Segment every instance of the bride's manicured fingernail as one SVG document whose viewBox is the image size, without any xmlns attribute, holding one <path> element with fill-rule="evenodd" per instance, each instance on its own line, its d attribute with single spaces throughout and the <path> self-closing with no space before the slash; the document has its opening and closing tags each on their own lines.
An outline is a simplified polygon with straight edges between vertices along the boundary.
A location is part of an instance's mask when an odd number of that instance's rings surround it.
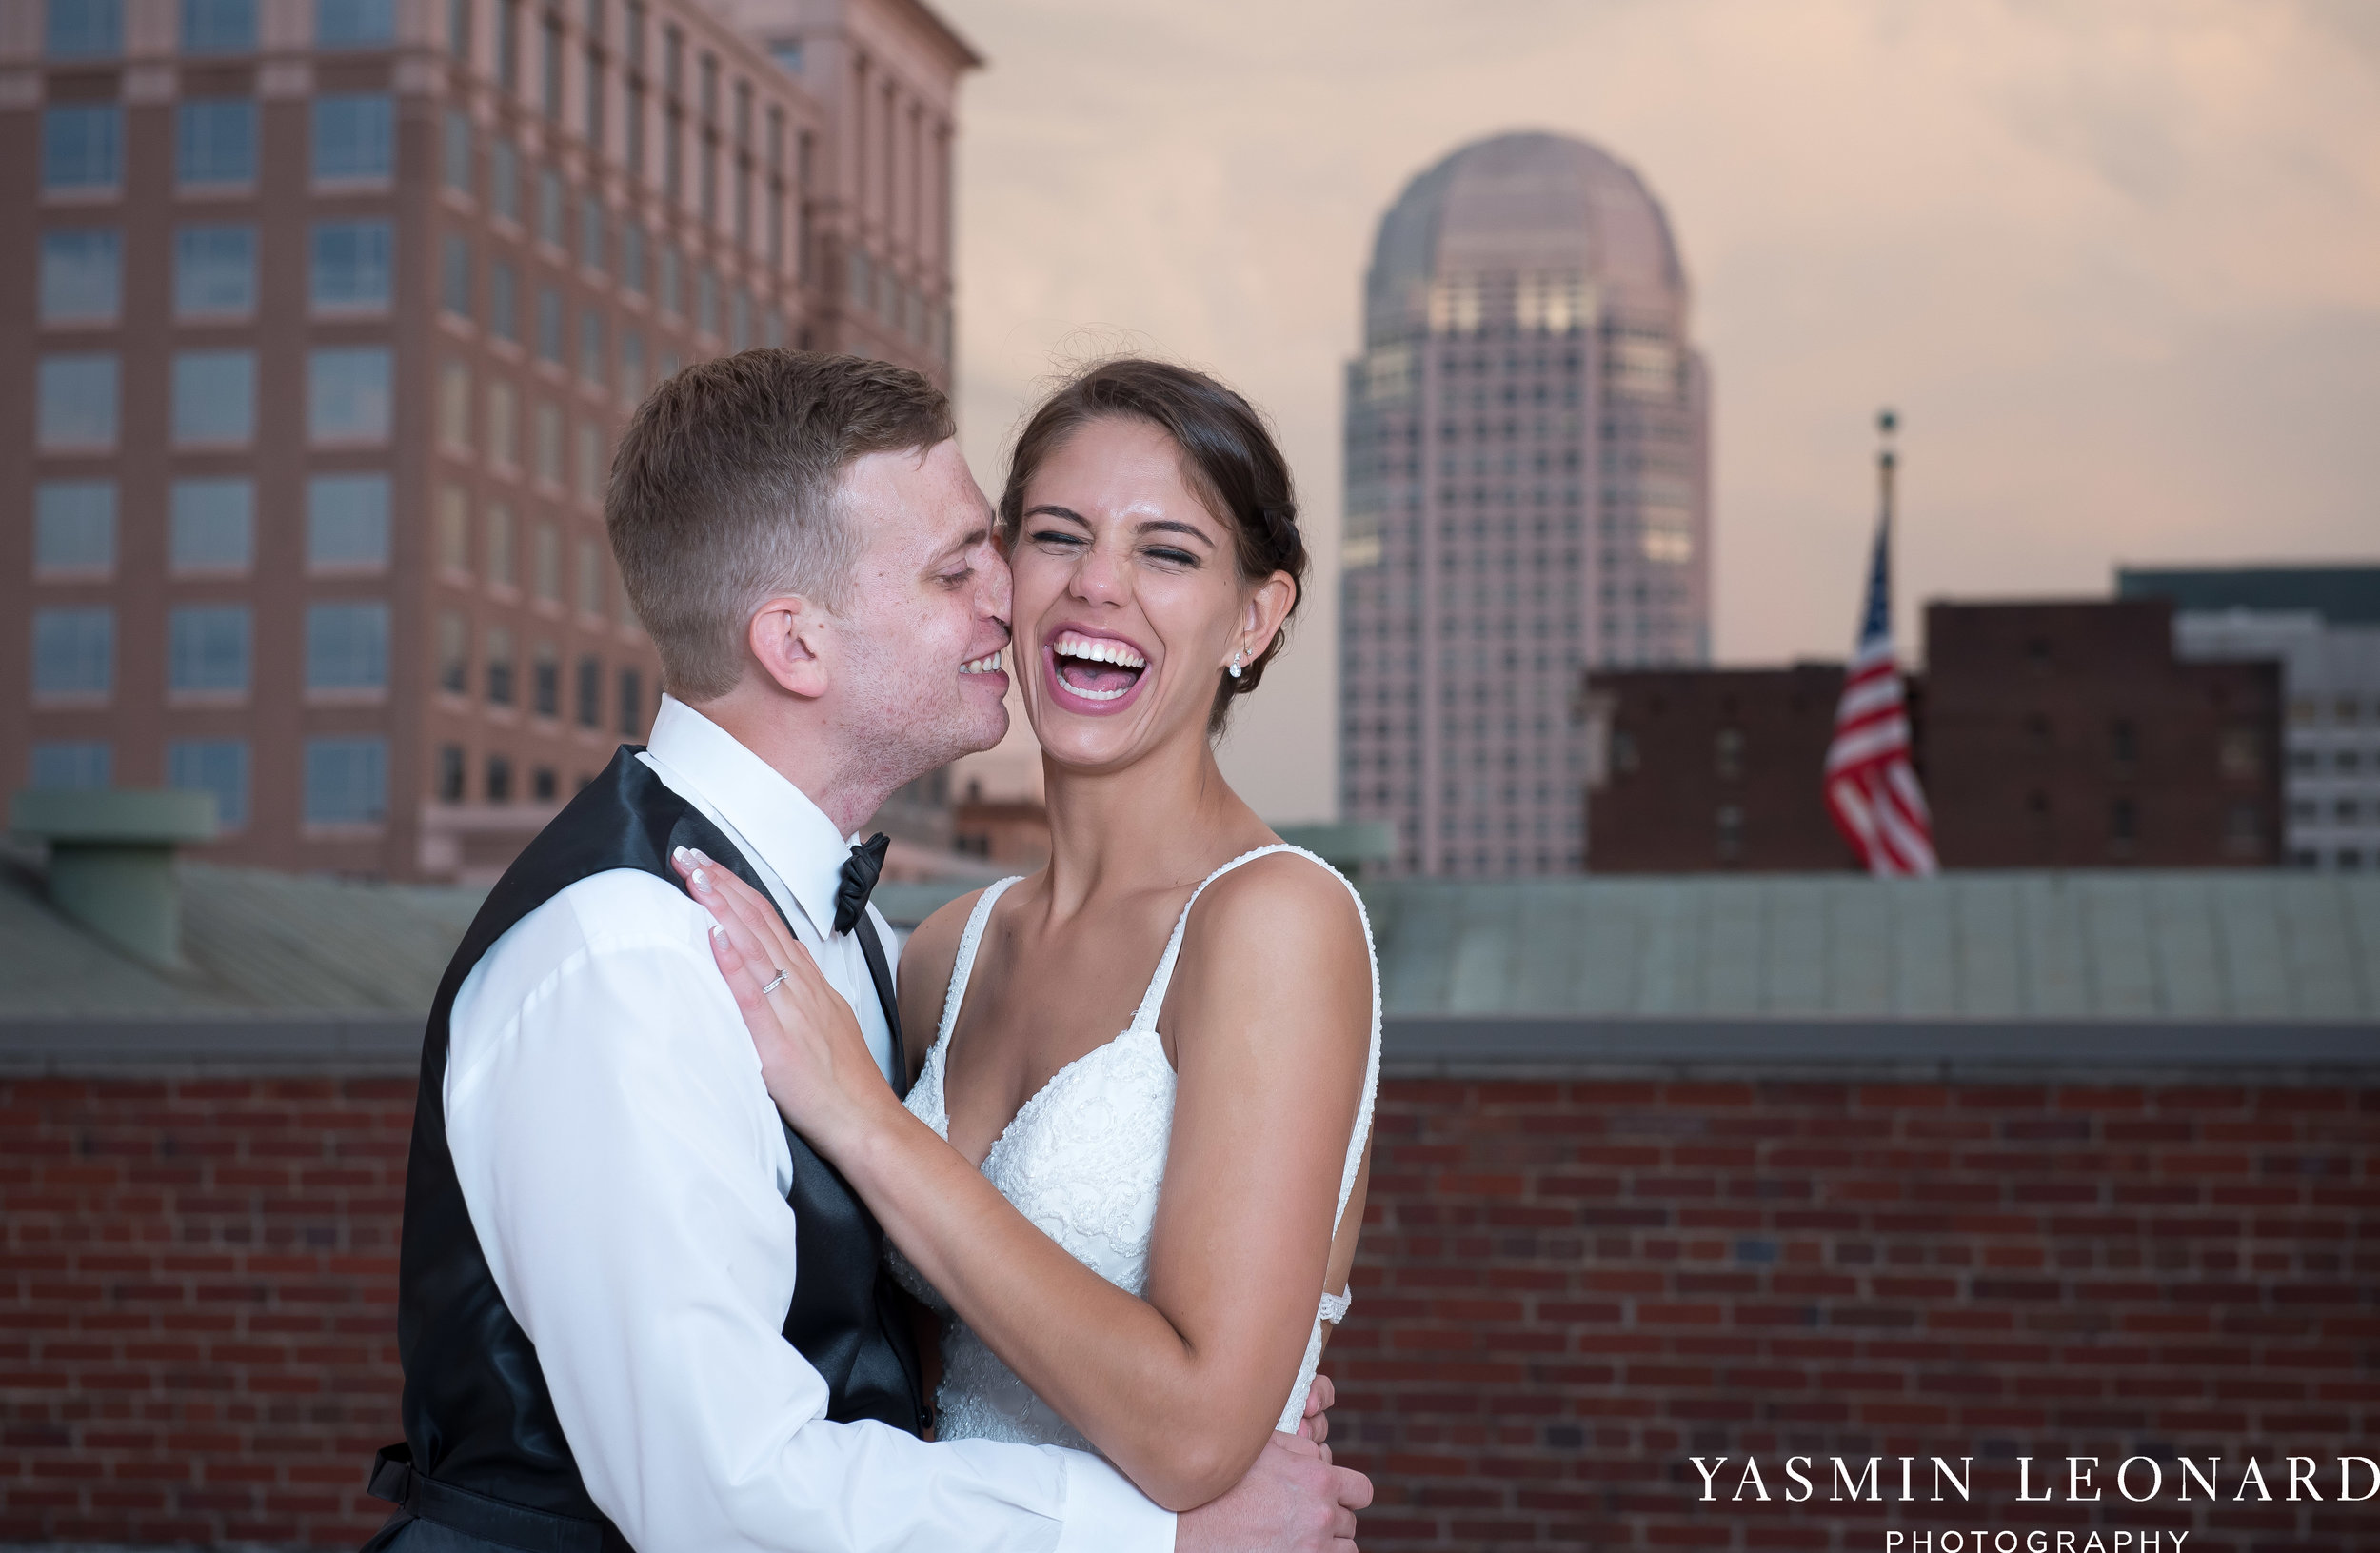
<svg viewBox="0 0 2380 1553">
<path fill-rule="evenodd" d="M 690 882 L 697 894 L 706 894 L 710 892 L 711 887 L 706 871 L 701 867 L 697 867 L 689 874 Z"/>
<path fill-rule="evenodd" d="M 709 929 L 710 936 L 723 942 L 726 942 L 727 936 L 723 926 L 714 924 Z"/>
<path fill-rule="evenodd" d="M 712 865 L 712 860 L 704 852 L 698 848 L 689 848 L 690 855 L 697 864 L 707 866 Z"/>
<path fill-rule="evenodd" d="M 671 854 L 672 863 L 684 864 L 688 858 L 689 853 L 687 848 L 684 846 L 673 847 Z"/>
</svg>

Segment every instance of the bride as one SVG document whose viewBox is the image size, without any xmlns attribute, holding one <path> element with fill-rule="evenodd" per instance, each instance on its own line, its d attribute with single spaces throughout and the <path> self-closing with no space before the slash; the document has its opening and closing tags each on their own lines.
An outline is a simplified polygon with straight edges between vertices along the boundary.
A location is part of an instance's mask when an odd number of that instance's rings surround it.
<svg viewBox="0 0 2380 1553">
<path fill-rule="evenodd" d="M 1236 1483 L 1276 1430 L 1298 1430 L 1327 1332 L 1343 1314 L 1362 1206 L 1378 1054 L 1378 977 L 1360 900 L 1319 858 L 1282 844 L 1221 778 L 1212 742 L 1281 647 L 1306 564 L 1287 467 L 1255 409 L 1204 375 L 1158 362 L 1120 359 L 1088 369 L 1041 405 L 1021 432 L 997 518 L 1013 574 L 1012 644 L 1026 711 L 1042 751 L 1053 855 L 1046 868 L 959 899 L 922 923 L 900 957 L 902 1037 L 915 1080 L 903 1105 L 884 1085 L 850 1013 L 764 900 L 725 870 L 688 860 L 689 887 L 718 919 L 713 947 L 752 1031 L 769 1090 L 785 1117 L 859 1191 L 897 1248 L 903 1279 L 945 1317 L 937 1434 L 1096 1447 L 1161 1506 L 1188 1510 Z"/>
</svg>

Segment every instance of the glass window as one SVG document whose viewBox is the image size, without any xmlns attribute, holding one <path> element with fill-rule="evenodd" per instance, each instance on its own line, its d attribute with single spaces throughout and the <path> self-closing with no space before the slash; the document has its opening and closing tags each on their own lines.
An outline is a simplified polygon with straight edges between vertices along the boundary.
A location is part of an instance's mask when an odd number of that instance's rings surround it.
<svg viewBox="0 0 2380 1553">
<path fill-rule="evenodd" d="M 661 248 L 658 269 L 658 301 L 661 308 L 669 314 L 676 315 L 681 312 L 680 294 L 680 276 L 681 265 L 679 253 L 674 245 L 664 243 Z"/>
<path fill-rule="evenodd" d="M 243 829 L 248 817 L 248 747 L 243 740 L 170 740 L 167 746 L 168 786 L 177 790 L 209 792 L 215 797 L 217 828 L 227 831 Z"/>
<path fill-rule="evenodd" d="M 386 440 L 390 427 L 390 351 L 385 347 L 316 348 L 308 357 L 308 434 L 314 441 Z"/>
<path fill-rule="evenodd" d="M 500 138 L 491 145 L 489 202 L 495 213 L 517 223 L 519 219 L 519 169 L 517 149 L 510 140 Z"/>
<path fill-rule="evenodd" d="M 460 109 L 447 110 L 444 118 L 443 140 L 443 176 L 446 187 L 467 195 L 473 191 L 472 126 L 467 113 Z"/>
<path fill-rule="evenodd" d="M 320 96 L 314 102 L 312 119 L 312 176 L 321 181 L 389 177 L 393 164 L 393 100 L 386 94 L 345 94 Z"/>
<path fill-rule="evenodd" d="M 111 786 L 111 746 L 102 741 L 61 741 L 35 744 L 30 750 L 30 786 L 39 790 L 100 790 Z"/>
<path fill-rule="evenodd" d="M 181 0 L 181 49 L 189 53 L 254 52 L 257 41 L 257 0 Z"/>
<path fill-rule="evenodd" d="M 594 656 L 583 656 L 578 662 L 576 675 L 575 714 L 578 726 L 590 729 L 600 727 L 602 692 L 602 665 Z"/>
<path fill-rule="evenodd" d="M 487 508 L 486 528 L 486 574 L 489 583 L 507 587 L 515 583 L 515 539 L 513 516 L 509 508 L 502 503 L 493 503 Z"/>
<path fill-rule="evenodd" d="M 624 667 L 619 672 L 617 684 L 618 697 L 619 731 L 624 736 L 634 737 L 644 731 L 644 720 L 641 674 L 634 667 Z"/>
<path fill-rule="evenodd" d="M 42 608 L 33 615 L 33 692 L 39 696 L 105 696 L 112 687 L 113 611 L 109 607 Z"/>
<path fill-rule="evenodd" d="M 171 436 L 177 445 L 235 445 L 248 443 L 253 438 L 255 412 L 255 353 L 245 350 L 179 351 L 172 360 Z"/>
<path fill-rule="evenodd" d="M 501 379 L 489 382 L 486 394 L 487 453 L 492 462 L 505 468 L 516 468 L 519 465 L 517 399 L 512 386 Z"/>
<path fill-rule="evenodd" d="M 470 59 L 472 28 L 470 0 L 449 0 L 446 7 L 447 20 L 447 36 L 451 56 L 466 63 Z"/>
<path fill-rule="evenodd" d="M 255 304 L 255 234 L 253 227 L 243 225 L 206 225 L 180 228 L 176 233 L 174 263 L 175 311 L 182 317 L 252 313 Z"/>
<path fill-rule="evenodd" d="M 173 691 L 221 694 L 247 692 L 250 679 L 250 616 L 248 608 L 239 606 L 194 606 L 172 608 L 169 624 L 169 688 Z"/>
<path fill-rule="evenodd" d="M 541 403 L 535 408 L 533 426 L 534 472 L 538 480 L 559 486 L 563 479 L 563 437 L 561 414 L 557 407 L 549 403 Z"/>
<path fill-rule="evenodd" d="M 385 474 L 318 475 L 309 480 L 307 488 L 307 563 L 312 567 L 385 567 L 388 559 L 389 523 L 389 480 Z"/>
<path fill-rule="evenodd" d="M 576 476 L 580 497 L 591 507 L 601 507 L 604 495 L 605 468 L 601 433 L 593 424 L 581 423 L 576 431 Z"/>
<path fill-rule="evenodd" d="M 542 241 L 558 248 L 564 244 L 564 197 L 562 181 L 558 173 L 550 169 L 544 169 L 538 175 L 538 236 Z"/>
<path fill-rule="evenodd" d="M 116 487 L 109 481 L 52 481 L 40 484 L 35 492 L 34 567 L 36 574 L 107 573 L 114 567 L 116 545 Z"/>
<path fill-rule="evenodd" d="M 43 110 L 43 188 L 51 190 L 113 188 L 120 183 L 122 142 L 120 110 L 113 104 L 53 106 Z"/>
<path fill-rule="evenodd" d="M 564 360 L 564 309 L 561 295 L 552 288 L 540 288 L 537 299 L 537 348 L 541 358 L 558 364 Z"/>
<path fill-rule="evenodd" d="M 117 438 L 118 362 L 112 354 L 45 355 L 37 368 L 37 444 L 44 449 L 65 450 L 112 448 Z"/>
<path fill-rule="evenodd" d="M 605 381 L 604 318 L 596 311 L 589 309 L 582 312 L 580 331 L 580 375 L 585 382 L 599 386 Z"/>
<path fill-rule="evenodd" d="M 560 716 L 560 668 L 555 647 L 548 642 L 539 642 L 534 649 L 532 661 L 532 711 L 540 717 L 555 718 Z"/>
<path fill-rule="evenodd" d="M 632 407 L 640 402 L 644 394 L 645 352 L 643 336 L 637 330 L 623 330 L 620 347 L 621 362 L 620 389 L 623 403 Z"/>
<path fill-rule="evenodd" d="M 392 238 L 390 223 L 384 219 L 321 222 L 312 228 L 311 301 L 319 309 L 380 309 L 389 302 Z"/>
<path fill-rule="evenodd" d="M 645 284 L 645 234 L 641 227 L 626 225 L 622 228 L 620 234 L 620 276 L 623 285 L 630 291 L 643 293 Z"/>
<path fill-rule="evenodd" d="M 121 0 L 47 0 L 47 56 L 53 59 L 114 57 L 122 52 L 123 12 Z"/>
<path fill-rule="evenodd" d="M 490 303 L 489 329 L 498 337 L 516 342 L 520 340 L 517 297 L 518 284 L 515 270 L 508 262 L 497 261 L 490 266 Z"/>
<path fill-rule="evenodd" d="M 318 48 L 364 47 L 392 42 L 394 37 L 394 0 L 315 0 L 315 41 Z"/>
<path fill-rule="evenodd" d="M 253 561 L 253 484 L 249 479 L 237 477 L 185 478 L 172 483 L 169 499 L 170 564 L 176 572 L 209 571 L 246 572 Z"/>
<path fill-rule="evenodd" d="M 461 487 L 449 484 L 440 488 L 435 517 L 435 541 L 438 562 L 443 570 L 467 576 L 470 569 L 468 539 L 468 497 Z"/>
<path fill-rule="evenodd" d="M 41 320 L 46 323 L 113 321 L 120 311 L 121 268 L 118 233 L 112 228 L 45 231 L 41 238 L 39 303 Z"/>
<path fill-rule="evenodd" d="M 448 312 L 465 319 L 472 316 L 472 270 L 470 246 L 467 238 L 458 233 L 447 233 L 442 240 L 441 285 L 442 307 Z"/>
<path fill-rule="evenodd" d="M 486 631 L 484 641 L 487 701 L 493 705 L 511 706 L 515 699 L 515 669 L 511 634 L 508 628 L 491 626 Z"/>
<path fill-rule="evenodd" d="M 729 336 L 732 349 L 740 352 L 751 344 L 752 302 L 747 292 L 739 288 L 732 293 L 729 311 L 730 323 Z"/>
<path fill-rule="evenodd" d="M 719 335 L 719 315 L 718 284 L 715 272 L 708 266 L 698 268 L 696 279 L 697 327 L 702 333 L 714 336 Z"/>
<path fill-rule="evenodd" d="M 581 205 L 580 236 L 580 260 L 590 269 L 603 270 L 605 265 L 605 221 L 603 207 L 597 199 L 588 196 Z"/>
<path fill-rule="evenodd" d="M 307 686 L 309 690 L 385 689 L 387 676 L 388 608 L 384 603 L 333 603 L 309 606 L 307 612 Z"/>
<path fill-rule="evenodd" d="M 176 112 L 176 177 L 184 185 L 230 185 L 253 183 L 257 173 L 257 118 L 255 103 L 249 99 L 192 99 L 179 103 Z"/>
<path fill-rule="evenodd" d="M 309 825 L 371 824 L 385 820 L 387 806 L 387 741 L 379 736 L 312 737 L 305 745 L 305 819 Z"/>
<path fill-rule="evenodd" d="M 578 608 L 587 615 L 600 617 L 605 611 L 605 576 L 600 548 L 592 538 L 582 537 L 578 542 L 577 549 Z"/>
<path fill-rule="evenodd" d="M 486 800 L 492 803 L 502 803 L 510 801 L 512 790 L 512 767 L 509 759 L 504 755 L 491 753 L 486 759 L 485 784 Z"/>
<path fill-rule="evenodd" d="M 467 682 L 467 624 L 460 613 L 449 610 L 439 614 L 437 625 L 438 683 L 441 689 L 451 694 L 465 694 Z"/>
<path fill-rule="evenodd" d="M 441 367 L 438 409 L 439 439 L 442 445 L 451 449 L 467 452 L 470 447 L 469 410 L 470 407 L 470 368 L 466 363 L 457 360 L 447 360 Z"/>
<path fill-rule="evenodd" d="M 561 542 L 558 529 L 552 523 L 539 523 L 534 530 L 532 585 L 535 597 L 544 602 L 559 602 L 561 594 Z"/>
</svg>

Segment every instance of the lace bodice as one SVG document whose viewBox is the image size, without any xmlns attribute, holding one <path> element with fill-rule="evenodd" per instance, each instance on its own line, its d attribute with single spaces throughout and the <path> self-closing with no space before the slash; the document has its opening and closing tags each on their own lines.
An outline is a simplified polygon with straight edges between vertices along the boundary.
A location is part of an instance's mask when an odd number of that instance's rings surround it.
<svg viewBox="0 0 2380 1553">
<path fill-rule="evenodd" d="M 1258 858 L 1289 850 L 1329 866 L 1301 849 L 1279 843 L 1238 857 L 1202 881 L 1178 920 L 1155 975 L 1128 1028 L 1063 1067 L 1023 1105 L 987 1151 L 982 1172 L 1027 1219 L 1100 1275 L 1137 1296 L 1145 1291 L 1150 1239 L 1170 1140 L 1176 1079 L 1156 1026 L 1181 945 L 1191 907 L 1214 879 Z M 977 1438 L 1094 1448 L 997 1358 L 888 1244 L 887 1255 L 901 1280 L 945 1316 L 943 1377 L 937 1400 L 939 1439 Z M 947 1050 L 985 924 L 1010 878 L 985 889 L 964 926 L 934 1045 L 904 1104 L 945 1139 L 948 1133 L 945 1084 Z M 1380 1048 L 1378 975 L 1374 956 L 1371 1032 L 1363 1087 L 1346 1158 L 1334 1223 L 1344 1213 L 1362 1158 L 1373 1112 Z M 1323 1296 L 1295 1386 L 1282 1411 L 1279 1428 L 1295 1430 L 1319 1362 L 1326 1324 L 1342 1320 L 1351 1299 L 1344 1293 Z M 1372 954 L 1368 917 L 1363 918 L 1367 955 Z"/>
</svg>

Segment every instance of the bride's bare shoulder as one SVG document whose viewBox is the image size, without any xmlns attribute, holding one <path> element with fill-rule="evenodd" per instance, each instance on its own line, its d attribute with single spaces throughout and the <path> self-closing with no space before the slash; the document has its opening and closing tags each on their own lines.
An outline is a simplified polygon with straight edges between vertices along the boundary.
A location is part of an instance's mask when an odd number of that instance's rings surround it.
<svg viewBox="0 0 2380 1553">
<path fill-rule="evenodd" d="M 1297 966 L 1319 978 L 1337 973 L 1360 978 L 1369 991 L 1369 956 L 1363 918 L 1350 886 L 1336 871 L 1301 852 L 1278 852 L 1240 865 L 1209 886 L 1200 898 L 1185 936 L 1183 960 L 1217 965 Z"/>
</svg>

